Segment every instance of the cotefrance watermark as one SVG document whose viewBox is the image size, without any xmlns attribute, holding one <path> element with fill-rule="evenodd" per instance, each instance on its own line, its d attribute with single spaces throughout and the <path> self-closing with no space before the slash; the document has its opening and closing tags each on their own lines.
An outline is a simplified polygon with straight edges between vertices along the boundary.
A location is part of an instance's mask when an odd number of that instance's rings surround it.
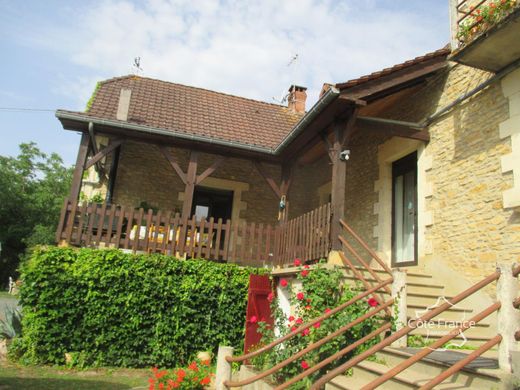
<svg viewBox="0 0 520 390">
<path fill-rule="evenodd" d="M 415 311 L 415 318 L 410 318 L 408 321 L 408 326 L 415 329 L 425 329 L 426 331 L 425 343 L 427 348 L 436 351 L 444 351 L 450 349 L 460 349 L 467 343 L 467 339 L 463 332 L 476 326 L 476 322 L 472 320 L 466 320 L 466 310 L 457 308 L 456 305 L 452 304 L 446 297 L 440 296 L 434 304 L 429 306 L 425 309 Z M 452 311 L 455 309 L 462 312 L 462 318 L 453 320 L 449 319 L 437 320 L 433 319 L 427 320 L 422 320 L 420 317 L 446 303 L 447 303 Z M 439 348 L 433 348 L 428 345 L 455 329 L 458 330 L 457 340 L 454 338 Z"/>
</svg>

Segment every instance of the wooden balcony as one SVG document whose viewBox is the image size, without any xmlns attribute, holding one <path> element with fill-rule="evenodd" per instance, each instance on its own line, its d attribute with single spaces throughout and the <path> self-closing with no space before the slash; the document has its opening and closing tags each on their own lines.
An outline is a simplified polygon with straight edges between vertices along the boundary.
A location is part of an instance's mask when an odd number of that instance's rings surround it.
<svg viewBox="0 0 520 390">
<path fill-rule="evenodd" d="M 520 4 L 514 0 L 451 0 L 450 12 L 451 26 L 451 41 L 452 51 L 451 60 L 470 66 L 493 72 L 498 72 L 514 62 L 520 59 L 520 46 L 517 41 L 520 34 Z"/>
<path fill-rule="evenodd" d="M 56 236 L 57 243 L 81 247 L 104 248 L 116 248 L 135 253 L 161 253 L 181 258 L 203 258 L 216 261 L 237 263 L 243 265 L 262 267 L 267 266 L 272 267 L 292 264 L 294 257 L 306 260 L 315 260 L 328 256 L 330 241 L 330 203 L 283 224 L 275 226 L 251 222 L 234 222 L 220 219 L 198 220 L 194 217 L 188 220 L 183 220 L 178 213 L 174 214 L 170 212 L 127 208 L 121 206 L 91 203 L 76 204 L 66 200 L 62 210 Z"/>
</svg>

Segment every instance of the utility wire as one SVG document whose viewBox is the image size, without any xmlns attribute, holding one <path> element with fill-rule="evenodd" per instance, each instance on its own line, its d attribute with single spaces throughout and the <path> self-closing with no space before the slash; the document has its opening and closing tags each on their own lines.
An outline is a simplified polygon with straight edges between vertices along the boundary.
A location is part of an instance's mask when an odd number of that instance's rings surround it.
<svg viewBox="0 0 520 390">
<path fill-rule="evenodd" d="M 0 111 L 9 112 L 53 112 L 56 110 L 54 109 L 49 109 L 31 108 L 11 107 L 0 107 Z"/>
</svg>

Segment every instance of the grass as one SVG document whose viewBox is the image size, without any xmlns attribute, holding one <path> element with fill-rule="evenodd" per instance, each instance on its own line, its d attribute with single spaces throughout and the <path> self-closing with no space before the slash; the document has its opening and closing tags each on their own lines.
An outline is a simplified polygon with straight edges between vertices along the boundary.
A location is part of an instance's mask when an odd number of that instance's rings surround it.
<svg viewBox="0 0 520 390">
<path fill-rule="evenodd" d="M 147 380 L 150 376 L 150 369 L 108 369 L 110 368 L 81 370 L 63 368 L 63 367 L 34 366 L 28 367 L 6 362 L 0 362 L 0 390 L 16 390 L 20 389 L 31 390 L 126 390 L 134 389 L 144 390 L 148 389 L 148 382 Z"/>
</svg>

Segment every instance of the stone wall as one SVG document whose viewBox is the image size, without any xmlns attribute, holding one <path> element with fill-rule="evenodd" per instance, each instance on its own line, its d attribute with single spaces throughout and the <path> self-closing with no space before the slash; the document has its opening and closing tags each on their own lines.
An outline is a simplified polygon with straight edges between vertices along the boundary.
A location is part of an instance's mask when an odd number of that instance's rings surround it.
<svg viewBox="0 0 520 390">
<path fill-rule="evenodd" d="M 424 150 L 431 160 L 431 168 L 424 174 L 432 189 L 425 203 L 425 209 L 432 214 L 431 224 L 425 229 L 425 239 L 431 243 L 430 254 L 419 260 L 421 265 L 434 269 L 442 263 L 470 282 L 475 282 L 493 271 L 497 260 L 514 262 L 520 260 L 520 215 L 514 208 L 506 207 L 503 202 L 503 192 L 513 188 L 513 174 L 509 171 L 503 172 L 501 165 L 502 157 L 511 153 L 511 140 L 506 137 L 500 138 L 499 124 L 509 119 L 509 106 L 502 90 L 500 82 L 496 82 L 470 99 L 457 106 L 430 126 L 431 139 Z M 488 73 L 461 65 L 453 65 L 432 79 L 421 89 L 385 114 L 389 118 L 417 121 L 421 120 L 490 77 Z"/>
<path fill-rule="evenodd" d="M 178 212 L 182 211 L 182 202 L 185 186 L 157 146 L 149 144 L 133 142 L 127 142 L 122 146 L 114 195 L 114 203 L 137 208 L 143 201 L 154 207 L 165 210 L 172 210 Z M 265 223 L 276 223 L 278 212 L 278 200 L 266 182 L 259 174 L 251 161 L 237 158 L 228 158 L 214 173 L 211 177 L 202 182 L 200 186 L 207 186 L 213 188 L 223 188 L 220 183 L 225 182 L 240 189 L 240 198 L 233 200 L 239 203 L 239 218 L 243 220 Z M 186 173 L 189 157 L 189 150 L 171 147 L 171 152 L 176 158 L 182 168 Z M 200 153 L 197 174 L 201 173 L 215 161 L 216 156 L 204 153 Z M 280 178 L 280 168 L 274 165 L 264 164 L 266 171 L 270 172 L 275 178 Z"/>
</svg>

